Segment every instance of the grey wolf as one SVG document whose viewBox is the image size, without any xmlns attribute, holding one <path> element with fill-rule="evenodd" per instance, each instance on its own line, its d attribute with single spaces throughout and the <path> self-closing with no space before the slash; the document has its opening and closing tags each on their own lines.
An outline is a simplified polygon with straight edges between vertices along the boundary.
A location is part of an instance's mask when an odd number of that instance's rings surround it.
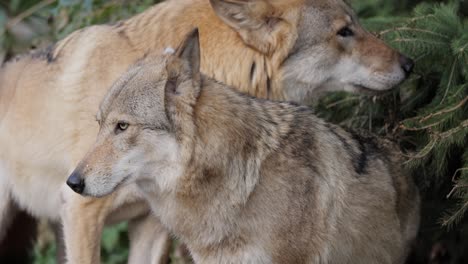
<svg viewBox="0 0 468 264">
<path fill-rule="evenodd" d="M 59 191 L 64 181 L 91 145 L 98 131 L 93 117 L 108 87 L 135 62 L 143 57 L 161 53 L 168 47 L 176 47 L 196 25 L 200 30 L 201 44 L 201 70 L 209 76 L 234 86 L 243 92 L 257 97 L 306 103 L 325 91 L 344 90 L 355 92 L 388 90 L 405 79 L 412 67 L 412 61 L 391 48 L 363 29 L 349 6 L 343 0 L 311 0 L 303 1 L 257 0 L 253 1 L 229 0 L 171 0 L 162 3 L 128 20 L 112 25 L 93 26 L 79 30 L 47 49 L 23 56 L 2 66 L 0 73 L 0 193 L 0 235 L 7 228 L 12 206 L 17 206 L 30 212 L 33 216 L 63 225 L 68 260 L 72 263 L 98 263 L 100 234 L 104 224 L 145 217 L 150 210 L 131 186 L 103 199 L 84 199 L 65 188 L 63 192 Z M 141 263 L 137 257 L 145 255 L 131 250 L 130 262 Z M 141 221 L 130 221 L 131 226 L 140 225 Z M 155 236 L 149 232 L 138 232 Z"/>
<path fill-rule="evenodd" d="M 410 177 L 404 173 L 397 149 L 392 143 L 371 136 L 349 133 L 314 116 L 309 108 L 289 103 L 268 101 L 246 96 L 200 73 L 200 56 L 197 31 L 194 32 L 173 56 L 150 58 L 133 67 L 114 84 L 101 103 L 97 116 L 100 129 L 96 142 L 67 180 L 68 186 L 84 196 L 100 197 L 110 195 L 124 186 L 136 184 L 149 202 L 153 211 L 165 226 L 186 243 L 196 263 L 403 263 L 410 243 L 416 235 L 419 221 L 419 193 Z"/>
</svg>

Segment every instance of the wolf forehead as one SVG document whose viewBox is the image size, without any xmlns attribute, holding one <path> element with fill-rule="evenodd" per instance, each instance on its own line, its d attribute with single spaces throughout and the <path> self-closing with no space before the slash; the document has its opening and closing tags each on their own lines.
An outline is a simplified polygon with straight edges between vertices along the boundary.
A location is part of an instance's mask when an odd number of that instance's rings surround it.
<svg viewBox="0 0 468 264">
<path fill-rule="evenodd" d="M 131 116 L 141 122 L 154 121 L 156 120 L 147 120 L 155 116 L 155 113 L 164 112 L 164 86 L 167 76 L 165 69 L 166 57 L 155 57 L 138 62 L 133 66 L 118 79 L 112 86 L 102 101 L 96 116 L 98 121 L 106 120 L 111 115 L 126 115 Z"/>
</svg>

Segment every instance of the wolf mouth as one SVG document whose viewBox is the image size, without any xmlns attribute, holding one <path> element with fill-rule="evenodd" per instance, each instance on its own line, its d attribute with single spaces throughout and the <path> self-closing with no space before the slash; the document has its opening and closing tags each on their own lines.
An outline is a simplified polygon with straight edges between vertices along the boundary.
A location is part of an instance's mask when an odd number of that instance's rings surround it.
<svg viewBox="0 0 468 264">
<path fill-rule="evenodd" d="M 114 190 L 116 190 L 123 187 L 124 186 L 128 183 L 127 180 L 129 179 L 131 175 L 129 174 L 123 178 L 114 188 Z"/>
</svg>

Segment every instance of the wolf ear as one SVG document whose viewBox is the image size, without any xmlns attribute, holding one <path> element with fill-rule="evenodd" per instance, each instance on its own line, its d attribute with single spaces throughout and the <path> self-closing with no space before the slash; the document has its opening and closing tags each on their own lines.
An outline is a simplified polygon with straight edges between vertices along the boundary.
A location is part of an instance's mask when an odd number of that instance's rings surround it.
<svg viewBox="0 0 468 264">
<path fill-rule="evenodd" d="M 199 78 L 200 72 L 200 49 L 199 36 L 199 32 L 198 28 L 196 28 L 190 32 L 182 43 L 176 51 L 176 56 L 183 60 L 187 62 L 192 73 L 192 77 L 196 77 Z"/>
<path fill-rule="evenodd" d="M 178 123 L 179 119 L 183 119 L 184 113 L 191 113 L 193 107 L 196 103 L 200 93 L 201 85 L 200 60 L 200 49 L 198 28 L 189 33 L 175 53 L 167 62 L 166 67 L 167 75 L 167 79 L 165 87 L 165 110 L 170 121 L 174 124 Z M 190 77 L 186 77 L 188 73 Z"/>
<path fill-rule="evenodd" d="M 174 56 L 180 60 L 170 59 L 167 63 L 166 68 L 168 76 L 168 80 L 166 84 L 166 94 L 180 95 L 185 94 L 185 95 L 189 94 L 197 97 L 200 89 L 200 48 L 198 27 L 188 34 L 182 43 L 177 49 Z M 190 90 L 188 86 L 180 87 L 181 86 L 179 78 L 183 71 L 187 71 L 187 65 L 192 82 Z"/>
<path fill-rule="evenodd" d="M 211 5 L 217 16 L 225 23 L 238 32 L 240 36 L 246 44 L 256 49 L 265 54 L 270 54 L 277 46 L 276 39 L 281 39 L 276 34 L 280 33 L 278 29 L 280 23 L 282 19 L 277 13 L 274 6 L 266 0 L 210 0 Z"/>
</svg>

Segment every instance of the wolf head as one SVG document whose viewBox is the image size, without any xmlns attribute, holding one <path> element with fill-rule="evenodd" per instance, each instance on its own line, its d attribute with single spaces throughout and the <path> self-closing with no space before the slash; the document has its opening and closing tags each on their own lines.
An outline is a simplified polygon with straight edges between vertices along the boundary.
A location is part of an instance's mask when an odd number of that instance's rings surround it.
<svg viewBox="0 0 468 264">
<path fill-rule="evenodd" d="M 217 16 L 238 33 L 244 43 L 270 57 L 271 62 L 280 66 L 267 66 L 259 76 L 254 76 L 254 72 L 259 70 L 263 63 L 253 63 L 251 68 L 252 80 L 268 75 L 267 86 L 281 86 L 281 96 L 272 96 L 272 98 L 283 97 L 287 100 L 302 102 L 318 97 L 316 93 L 330 91 L 369 92 L 379 92 L 388 90 L 403 81 L 409 74 L 414 66 L 413 61 L 388 46 L 361 26 L 353 10 L 342 0 L 295 0 L 291 1 L 273 0 L 256 0 L 252 1 L 232 0 L 209 0 Z M 275 74 L 268 73 L 277 70 Z"/>
<path fill-rule="evenodd" d="M 174 55 L 151 58 L 133 67 L 116 82 L 102 101 L 96 118 L 100 126 L 100 130 L 95 144 L 68 179 L 67 183 L 75 192 L 85 195 L 100 197 L 112 193 L 115 189 L 123 184 L 137 181 L 155 184 L 154 188 L 164 191 L 173 189 L 176 181 L 183 171 L 184 158 L 184 149 L 190 147 L 191 138 L 194 134 L 193 109 L 201 90 L 200 57 L 198 30 L 194 30 Z"/>
</svg>

